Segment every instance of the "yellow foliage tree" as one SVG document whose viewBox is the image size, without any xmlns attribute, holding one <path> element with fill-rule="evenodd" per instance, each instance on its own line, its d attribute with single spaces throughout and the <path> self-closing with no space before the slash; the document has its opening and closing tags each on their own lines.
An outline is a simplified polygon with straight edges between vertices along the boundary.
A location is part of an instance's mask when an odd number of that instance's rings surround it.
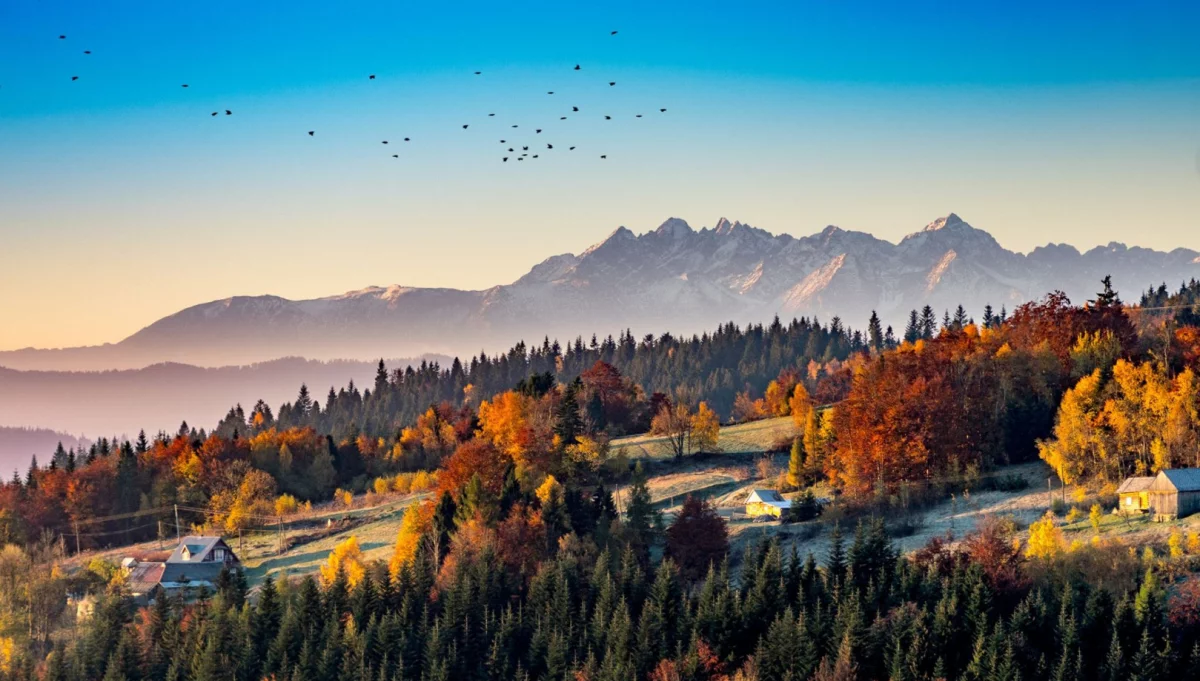
<svg viewBox="0 0 1200 681">
<path fill-rule="evenodd" d="M 413 504 L 408 507 L 403 517 L 394 552 L 389 564 L 389 570 L 393 577 L 399 574 L 402 569 L 413 561 L 417 554 L 421 539 L 432 526 L 434 511 L 434 504 L 431 500 L 420 504 Z"/>
<path fill-rule="evenodd" d="M 1101 373 L 1099 369 L 1083 378 L 1064 394 L 1054 428 L 1055 440 L 1038 442 L 1039 456 L 1050 465 L 1065 484 L 1072 484 L 1087 470 L 1102 470 L 1107 459 L 1107 450 L 1100 427 L 1101 411 L 1103 407 Z"/>
<path fill-rule="evenodd" d="M 320 572 L 322 583 L 327 586 L 335 582 L 340 572 L 344 574 L 348 585 L 352 588 L 358 584 L 364 578 L 366 571 L 357 537 L 353 536 L 336 545 L 325 563 L 320 568 Z"/>
<path fill-rule="evenodd" d="M 542 484 L 537 488 L 536 493 L 537 498 L 544 504 L 548 503 L 553 499 L 562 499 L 563 489 L 562 485 L 557 481 L 553 475 L 547 475 Z"/>
<path fill-rule="evenodd" d="M 297 500 L 294 496 L 285 493 L 277 498 L 275 502 L 275 514 L 280 516 L 294 514 L 298 509 L 299 505 Z"/>
<path fill-rule="evenodd" d="M 700 402 L 697 411 L 692 417 L 691 445 L 695 451 L 711 453 L 719 451 L 718 444 L 720 427 L 718 418 L 714 411 L 704 402 Z"/>
<path fill-rule="evenodd" d="M 1090 509 L 1089 514 L 1089 521 L 1095 533 L 1099 535 L 1102 516 L 1102 510 L 1100 504 L 1093 504 Z"/>
<path fill-rule="evenodd" d="M 805 427 L 813 410 L 812 401 L 808 393 L 803 384 L 797 383 L 789 400 L 790 411 L 796 430 L 802 432 Z"/>
<path fill-rule="evenodd" d="M 1030 533 L 1025 555 L 1031 558 L 1053 559 L 1062 553 L 1065 543 L 1063 533 L 1056 523 L 1052 514 L 1048 511 L 1044 517 L 1030 525 Z"/>
</svg>

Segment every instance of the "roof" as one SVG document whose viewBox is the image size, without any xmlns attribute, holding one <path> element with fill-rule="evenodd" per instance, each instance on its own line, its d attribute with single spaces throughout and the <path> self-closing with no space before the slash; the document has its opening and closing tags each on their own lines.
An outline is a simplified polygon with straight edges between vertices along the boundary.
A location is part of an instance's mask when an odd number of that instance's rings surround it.
<svg viewBox="0 0 1200 681">
<path fill-rule="evenodd" d="M 148 593 L 152 589 L 159 584 L 165 568 L 165 564 L 160 562 L 143 562 L 135 565 L 129 571 L 127 584 L 131 593 L 136 594 Z"/>
<path fill-rule="evenodd" d="M 746 503 L 760 502 L 762 503 L 783 502 L 784 500 L 778 491 L 765 489 L 754 489 L 747 498 Z"/>
<path fill-rule="evenodd" d="M 1172 469 L 1160 471 L 1150 488 L 1157 491 L 1200 492 L 1200 469 L 1194 468 L 1186 469 Z"/>
<path fill-rule="evenodd" d="M 1123 481 L 1117 490 L 1118 494 L 1127 493 L 1134 493 L 1148 490 L 1155 479 L 1153 476 L 1148 476 L 1144 477 L 1130 477 Z"/>
<path fill-rule="evenodd" d="M 195 563 L 203 560 L 210 550 L 219 544 L 225 544 L 220 536 L 186 536 L 181 539 L 179 544 L 167 559 L 167 563 Z M 192 558 L 185 558 L 183 552 L 185 547 Z"/>
<path fill-rule="evenodd" d="M 170 585 L 185 585 L 200 582 L 215 584 L 222 570 L 226 566 L 221 562 L 189 563 L 185 562 L 173 563 L 167 563 L 160 576 L 159 582 L 165 586 Z"/>
</svg>

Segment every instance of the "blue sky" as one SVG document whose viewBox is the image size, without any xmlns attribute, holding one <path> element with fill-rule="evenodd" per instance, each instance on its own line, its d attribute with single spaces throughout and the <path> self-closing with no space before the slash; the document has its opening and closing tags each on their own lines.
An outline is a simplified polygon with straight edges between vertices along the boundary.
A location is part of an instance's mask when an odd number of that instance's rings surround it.
<svg viewBox="0 0 1200 681">
<path fill-rule="evenodd" d="M 1020 251 L 1054 240 L 1086 247 L 1115 240 L 1161 248 L 1200 247 L 1200 3 L 856 2 L 744 3 L 397 3 L 259 2 L 158 3 L 114 1 L 0 3 L 0 237 L 0 316 L 19 323 L 0 327 L 0 348 L 113 342 L 186 305 L 236 294 L 325 295 L 378 283 L 480 287 L 510 281 L 549 254 L 583 249 L 623 223 L 640 233 L 675 215 L 700 227 L 726 215 L 777 232 L 812 233 L 831 223 L 895 240 L 951 210 Z M 510 142 L 557 147 L 530 163 L 499 162 Z"/>
</svg>

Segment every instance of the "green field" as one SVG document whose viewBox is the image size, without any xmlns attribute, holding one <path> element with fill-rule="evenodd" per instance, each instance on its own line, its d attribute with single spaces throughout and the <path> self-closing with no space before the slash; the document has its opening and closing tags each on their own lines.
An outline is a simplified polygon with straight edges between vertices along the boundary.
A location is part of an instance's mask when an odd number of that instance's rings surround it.
<svg viewBox="0 0 1200 681">
<path fill-rule="evenodd" d="M 721 427 L 717 446 L 722 454 L 740 454 L 761 453 L 767 451 L 782 441 L 790 440 L 797 433 L 791 417 L 781 417 Z M 624 453 L 629 459 L 666 459 L 674 456 L 666 437 L 644 434 L 640 435 L 618 438 L 612 441 L 612 454 Z"/>
</svg>

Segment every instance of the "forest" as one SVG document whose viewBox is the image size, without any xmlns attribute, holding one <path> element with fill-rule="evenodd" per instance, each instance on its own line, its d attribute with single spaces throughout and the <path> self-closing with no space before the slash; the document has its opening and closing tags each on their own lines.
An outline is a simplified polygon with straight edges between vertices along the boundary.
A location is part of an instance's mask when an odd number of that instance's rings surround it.
<svg viewBox="0 0 1200 681">
<path fill-rule="evenodd" d="M 320 405 L 305 389 L 275 414 L 262 402 L 247 415 L 236 408 L 209 434 L 183 424 L 177 433 L 56 453 L 0 488 L 0 580 L 8 579 L 0 612 L 0 672 L 14 679 L 654 679 L 928 679 L 1157 678 L 1200 673 L 1200 589 L 1185 577 L 1199 550 L 1171 549 L 1172 563 L 1103 541 L 1067 551 L 1054 523 L 1030 526 L 1028 537 L 999 519 L 952 543 L 936 540 L 914 555 L 900 556 L 879 519 L 925 480 L 971 481 L 1006 464 L 1042 458 L 1067 483 L 1114 484 L 1127 475 L 1195 464 L 1200 433 L 1200 340 L 1187 287 L 1142 311 L 1126 307 L 1106 281 L 1094 300 L 1076 306 L 1059 293 L 976 322 L 960 309 L 937 323 L 931 310 L 916 311 L 899 339 L 872 317 L 864 335 L 803 320 L 740 329 L 732 324 L 694 339 L 649 338 L 515 349 L 506 355 L 389 373 L 384 365 L 370 390 L 347 386 Z M 225 532 L 346 491 L 390 486 L 433 490 L 430 500 L 409 506 L 389 564 L 364 562 L 352 541 L 334 551 L 318 579 L 264 584 L 251 595 L 239 575 L 229 575 L 212 599 L 132 608 L 118 574 L 30 573 L 31 565 L 54 565 L 72 551 L 153 537 L 156 513 L 175 504 L 208 509 L 191 520 Z M 763 543 L 731 564 L 724 522 L 705 501 L 691 498 L 669 524 L 650 506 L 643 468 L 613 454 L 608 442 L 620 434 L 650 431 L 668 437 L 676 458 L 715 453 L 718 422 L 789 416 L 797 427 L 787 479 L 797 491 L 819 481 L 863 513 L 844 546 L 836 524 L 829 554 L 819 562 Z M 103 593 L 95 615 L 72 641 L 53 635 L 67 589 Z M 609 489 L 629 485 L 621 514 Z"/>
</svg>

